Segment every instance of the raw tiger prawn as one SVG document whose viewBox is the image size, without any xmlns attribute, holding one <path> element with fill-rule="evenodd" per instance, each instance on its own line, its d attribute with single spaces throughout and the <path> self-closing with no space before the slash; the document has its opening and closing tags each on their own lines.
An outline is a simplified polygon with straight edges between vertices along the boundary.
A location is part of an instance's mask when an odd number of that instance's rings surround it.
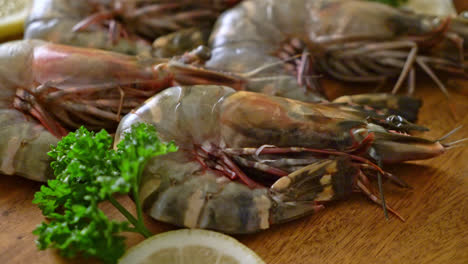
<svg viewBox="0 0 468 264">
<path fill-rule="evenodd" d="M 287 1 L 265 0 L 248 0 L 227 11 L 219 18 L 210 38 L 210 45 L 213 50 L 213 56 L 207 63 L 207 67 L 238 73 L 249 72 L 266 64 L 277 65 L 259 74 L 264 77 L 296 75 L 289 78 L 288 82 L 317 90 L 317 73 L 325 73 L 334 78 L 350 82 L 382 82 L 390 78 L 398 78 L 392 91 L 395 94 L 407 79 L 410 94 L 414 89 L 416 68 L 421 69 L 448 95 L 445 85 L 437 76 L 436 72 L 445 72 L 467 78 L 466 70 L 465 53 L 468 47 L 468 21 L 465 17 L 439 16 L 418 14 L 374 2 L 351 0 L 295 0 Z M 249 85 L 269 94 L 283 96 L 289 89 L 284 87 L 285 80 L 278 78 L 271 78 L 263 83 L 256 82 Z"/>
<path fill-rule="evenodd" d="M 188 86 L 169 88 L 149 99 L 140 107 L 123 118 L 116 133 L 115 144 L 119 142 L 123 134 L 129 130 L 133 124 L 143 122 L 154 125 L 163 141 L 174 140 L 179 147 L 178 152 L 158 157 L 149 162 L 142 178 L 139 195 L 147 213 L 157 220 L 185 227 L 214 229 L 227 233 L 248 233 L 266 229 L 271 225 L 292 220 L 323 208 L 325 202 L 344 198 L 355 190 L 365 193 L 374 203 L 383 204 L 381 199 L 368 180 L 380 174 L 398 184 L 406 186 L 399 178 L 382 170 L 373 162 L 393 163 L 431 158 L 444 153 L 446 149 L 460 142 L 442 143 L 408 135 L 402 132 L 420 128 L 399 118 L 369 118 L 367 113 L 339 104 L 312 104 L 289 99 L 244 91 L 238 91 L 222 86 Z M 391 207 L 385 206 L 388 210 L 399 216 Z"/>
</svg>

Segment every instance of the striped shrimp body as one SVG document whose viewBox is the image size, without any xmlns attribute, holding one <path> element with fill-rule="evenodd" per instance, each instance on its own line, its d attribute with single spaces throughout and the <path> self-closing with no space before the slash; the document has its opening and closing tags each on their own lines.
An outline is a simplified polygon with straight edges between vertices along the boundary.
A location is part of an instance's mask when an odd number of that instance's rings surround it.
<svg viewBox="0 0 468 264">
<path fill-rule="evenodd" d="M 102 129 L 115 130 L 121 117 L 159 91 L 178 83 L 210 83 L 210 78 L 216 76 L 215 84 L 222 80 L 225 76 L 178 63 L 155 60 L 146 60 L 131 56 L 106 51 L 53 44 L 37 40 L 26 40 L 7 43 L 0 45 L 0 120 L 2 124 L 0 131 L 0 173 L 10 175 L 17 174 L 31 179 L 44 181 L 50 176 L 49 161 L 47 155 L 50 145 L 57 143 L 58 139 L 72 130 L 84 125 L 90 129 Z"/>
<path fill-rule="evenodd" d="M 398 78 L 393 90 L 395 94 L 407 79 L 410 92 L 414 89 L 416 67 L 429 75 L 442 90 L 447 94 L 444 84 L 437 77 L 436 72 L 446 72 L 466 77 L 464 52 L 468 47 L 468 20 L 461 17 L 441 17 L 417 14 L 374 2 L 351 0 L 344 1 L 332 0 L 297 0 L 285 1 L 265 0 L 245 1 L 224 13 L 218 20 L 210 39 L 213 55 L 207 66 L 233 72 L 249 72 L 264 65 L 276 65 L 258 74 L 263 77 L 286 76 L 294 73 L 295 77 L 290 77 L 290 81 L 297 80 L 295 84 L 287 88 L 274 84 L 283 80 L 270 81 L 271 85 L 262 85 L 258 88 L 275 95 L 282 95 L 293 89 L 298 90 L 296 86 L 313 87 L 314 72 L 327 74 L 336 79 L 352 82 L 382 82 L 390 78 Z"/>
<path fill-rule="evenodd" d="M 385 163 L 392 163 L 415 159 L 426 159 L 442 154 L 446 147 L 441 143 L 390 131 L 398 128 L 386 129 L 380 125 L 369 121 L 361 112 L 334 104 L 311 104 L 284 98 L 243 91 L 237 92 L 230 88 L 219 86 L 189 86 L 169 88 L 149 99 L 142 106 L 123 118 L 116 133 L 115 145 L 134 123 L 144 122 L 153 124 L 159 133 L 160 138 L 166 141 L 174 140 L 179 147 L 178 152 L 156 158 L 150 161 L 142 177 L 140 197 L 147 213 L 158 220 L 181 226 L 213 229 L 228 233 L 249 233 L 268 228 L 270 225 L 287 221 L 312 213 L 322 208 L 325 202 L 344 198 L 352 192 L 358 190 L 366 194 L 376 203 L 382 204 L 368 179 L 380 173 L 396 183 L 404 185 L 402 181 L 390 174 L 383 171 L 369 160 L 379 160 Z M 398 214 L 389 207 L 387 209 Z"/>
<path fill-rule="evenodd" d="M 25 39 L 42 39 L 56 43 L 109 50 L 132 55 L 143 55 L 148 56 L 155 55 L 151 43 L 157 38 L 167 34 L 195 27 L 201 29 L 188 31 L 193 34 L 193 39 L 184 37 L 186 41 L 192 41 L 191 49 L 201 41 L 200 36 L 206 29 L 210 29 L 220 12 L 235 4 L 238 0 L 208 0 L 198 1 L 176 0 L 82 0 L 78 1 L 72 0 L 34 0 L 33 4 L 25 26 Z M 167 43 L 172 45 L 171 50 L 177 49 L 179 56 L 186 50 L 187 43 Z M 187 35 L 186 30 L 179 35 L 183 37 Z"/>
</svg>

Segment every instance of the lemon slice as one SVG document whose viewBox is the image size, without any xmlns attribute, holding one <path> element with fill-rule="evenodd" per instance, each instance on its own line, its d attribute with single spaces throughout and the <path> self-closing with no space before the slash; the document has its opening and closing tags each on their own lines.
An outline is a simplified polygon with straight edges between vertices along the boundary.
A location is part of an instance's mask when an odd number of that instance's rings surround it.
<svg viewBox="0 0 468 264">
<path fill-rule="evenodd" d="M 28 9 L 30 5 L 31 0 L 0 0 L 0 38 L 4 38 L 17 35 L 23 32 L 23 28 L 25 19 L 27 15 Z"/>
<path fill-rule="evenodd" d="M 119 260 L 119 264 L 148 264 L 152 263 L 165 264 L 261 264 L 265 264 L 254 252 L 233 238 L 216 232 L 197 229 L 180 229 L 182 230 L 171 231 L 156 235 L 149 238 L 132 248 Z"/>
<path fill-rule="evenodd" d="M 412 10 L 417 13 L 441 16 L 449 16 L 456 17 L 457 13 L 452 0 L 410 0 L 406 3 L 401 6 Z"/>
</svg>

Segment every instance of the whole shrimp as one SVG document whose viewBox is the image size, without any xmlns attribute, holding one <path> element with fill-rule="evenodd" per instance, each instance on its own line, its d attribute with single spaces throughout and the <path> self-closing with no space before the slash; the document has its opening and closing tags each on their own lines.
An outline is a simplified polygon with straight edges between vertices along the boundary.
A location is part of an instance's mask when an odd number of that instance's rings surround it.
<svg viewBox="0 0 468 264">
<path fill-rule="evenodd" d="M 398 78 L 392 91 L 395 94 L 407 79 L 410 94 L 414 90 L 416 66 L 429 75 L 445 94 L 449 96 L 445 86 L 436 75 L 436 71 L 456 74 L 466 78 L 465 52 L 468 47 L 468 20 L 461 17 L 440 17 L 429 15 L 418 14 L 374 2 L 351 0 L 295 0 L 287 1 L 265 0 L 247 0 L 227 11 L 219 18 L 210 39 L 213 55 L 207 63 L 208 67 L 239 73 L 251 72 L 259 68 L 267 69 L 257 75 L 278 80 L 278 76 L 294 74 L 295 84 L 308 88 L 317 88 L 314 78 L 320 73 L 325 73 L 336 79 L 352 82 L 382 82 L 390 78 Z M 285 93 L 270 79 L 270 85 L 261 84 L 259 88 L 275 95 L 281 95 Z"/>
<path fill-rule="evenodd" d="M 333 104 L 312 104 L 289 99 L 244 91 L 237 92 L 226 86 L 199 86 L 177 87 L 166 89 L 145 102 L 145 104 L 123 118 L 116 133 L 115 144 L 130 130 L 133 124 L 143 122 L 154 125 L 163 141 L 174 140 L 179 147 L 178 152 L 155 158 L 149 162 L 142 177 L 140 197 L 146 212 L 157 220 L 187 227 L 213 229 L 228 233 L 250 233 L 268 228 L 273 224 L 285 222 L 314 212 L 322 208 L 326 202 L 343 198 L 358 189 L 380 205 L 383 201 L 377 195 L 367 178 L 381 174 L 398 184 L 405 185 L 397 177 L 381 170 L 372 160 L 390 163 L 431 158 L 442 154 L 450 144 L 446 144 L 404 134 L 404 130 L 413 129 L 405 124 L 388 119 L 376 124 L 360 111 Z M 390 206 L 384 205 L 389 210 L 399 216 Z"/>
<path fill-rule="evenodd" d="M 205 0 L 201 1 L 185 0 L 84 0 L 80 1 L 68 0 L 35 0 L 25 25 L 25 38 L 30 39 L 36 38 L 64 44 L 109 50 L 134 55 L 151 55 L 151 44 L 156 38 L 166 34 L 185 29 L 195 27 L 203 29 L 211 27 L 220 12 L 235 4 L 239 0 Z M 191 48 L 199 42 L 194 41 Z M 186 35 L 187 31 L 180 34 Z M 177 46 L 173 48 L 183 49 Z"/>
<path fill-rule="evenodd" d="M 11 42 L 0 45 L 0 120 L 2 124 L 0 131 L 0 173 L 10 175 L 16 174 L 35 180 L 46 180 L 51 174 L 47 153 L 51 144 L 55 144 L 61 136 L 66 135 L 68 131 L 84 125 L 91 129 L 104 129 L 115 130 L 121 117 L 159 91 L 178 83 L 194 84 L 199 83 L 224 83 L 224 80 L 235 80 L 231 77 L 182 64 L 152 59 L 144 59 L 106 51 L 59 45 L 36 40 Z M 233 82 L 231 87 L 237 86 Z"/>
</svg>

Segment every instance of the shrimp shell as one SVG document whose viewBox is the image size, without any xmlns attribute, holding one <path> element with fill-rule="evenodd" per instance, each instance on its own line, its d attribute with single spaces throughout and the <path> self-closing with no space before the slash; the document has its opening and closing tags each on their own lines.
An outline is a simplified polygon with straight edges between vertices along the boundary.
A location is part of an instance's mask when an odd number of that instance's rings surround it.
<svg viewBox="0 0 468 264">
<path fill-rule="evenodd" d="M 209 67 L 232 72 L 251 72 L 266 65 L 273 65 L 254 76 L 269 79 L 264 82 L 253 82 L 248 85 L 254 90 L 273 95 L 284 96 L 306 101 L 315 101 L 307 96 L 307 92 L 299 93 L 304 85 L 299 82 L 319 76 L 323 72 L 336 79 L 351 82 L 374 82 L 381 83 L 391 78 L 398 78 L 391 92 L 396 93 L 407 79 L 409 93 L 413 92 L 415 85 L 415 68 L 423 70 L 448 97 L 448 93 L 444 84 L 437 76 L 438 71 L 466 77 L 465 52 L 468 46 L 468 21 L 462 17 L 423 15 L 391 7 L 387 5 L 370 1 L 308 0 L 277 1 L 273 0 L 247 0 L 227 11 L 219 18 L 210 38 L 210 45 L 213 49 L 213 57 L 205 64 Z M 299 69 L 291 77 L 291 71 L 284 69 L 287 60 L 298 60 L 296 64 Z M 310 64 L 308 74 L 313 76 L 308 78 L 302 67 L 306 64 Z M 277 77 L 290 75 L 290 79 Z M 299 54 L 305 59 L 299 60 Z"/>
<path fill-rule="evenodd" d="M 116 145 L 133 124 L 143 122 L 153 124 L 163 141 L 174 140 L 179 147 L 178 152 L 156 157 L 149 162 L 142 177 L 139 194 L 146 212 L 155 219 L 181 226 L 213 229 L 228 233 L 250 233 L 268 228 L 273 224 L 285 222 L 315 212 L 323 207 L 323 203 L 344 198 L 356 189 L 361 190 L 378 203 L 379 199 L 370 191 L 362 171 L 374 168 L 365 158 L 378 158 L 385 162 L 400 162 L 405 160 L 430 158 L 444 153 L 444 147 L 440 143 L 420 138 L 391 133 L 379 125 L 367 122 L 362 112 L 332 104 L 311 104 L 284 98 L 243 91 L 237 92 L 228 87 L 199 85 L 166 89 L 148 100 L 142 106 L 123 118 L 116 133 Z M 299 162 L 286 161 L 293 159 Z"/>
</svg>

